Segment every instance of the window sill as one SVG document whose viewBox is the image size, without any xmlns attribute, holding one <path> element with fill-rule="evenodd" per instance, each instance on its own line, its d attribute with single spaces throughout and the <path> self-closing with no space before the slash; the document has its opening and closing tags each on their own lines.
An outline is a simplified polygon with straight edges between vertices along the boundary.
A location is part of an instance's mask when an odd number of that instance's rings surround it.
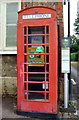
<svg viewBox="0 0 79 120">
<path fill-rule="evenodd" d="M 17 54 L 17 51 L 0 51 L 0 55 L 9 54 Z"/>
</svg>

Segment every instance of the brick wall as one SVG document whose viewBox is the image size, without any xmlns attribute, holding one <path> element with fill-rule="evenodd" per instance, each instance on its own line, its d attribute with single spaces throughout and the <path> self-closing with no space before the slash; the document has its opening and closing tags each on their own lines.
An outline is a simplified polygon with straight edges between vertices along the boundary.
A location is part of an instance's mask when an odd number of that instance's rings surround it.
<svg viewBox="0 0 79 120">
<path fill-rule="evenodd" d="M 64 32 L 63 19 L 63 7 L 62 2 L 58 2 L 58 4 L 56 4 L 55 9 L 56 9 L 57 17 L 57 22 L 60 27 L 60 38 L 64 36 Z"/>
</svg>

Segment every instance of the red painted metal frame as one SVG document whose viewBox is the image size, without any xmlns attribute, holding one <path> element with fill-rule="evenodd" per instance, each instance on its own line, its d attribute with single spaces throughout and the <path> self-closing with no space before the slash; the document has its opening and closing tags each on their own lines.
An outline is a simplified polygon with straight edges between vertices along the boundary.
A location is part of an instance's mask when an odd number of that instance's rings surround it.
<svg viewBox="0 0 79 120">
<path fill-rule="evenodd" d="M 17 72 L 18 70 L 17 79 L 17 104 L 18 110 L 25 111 L 41 112 L 50 113 L 57 113 L 57 104 L 58 88 L 57 90 L 58 84 L 58 49 L 58 45 L 57 30 L 56 15 L 56 11 L 53 9 L 46 7 L 41 6 L 37 6 L 35 7 L 27 8 L 19 12 L 18 20 L 17 31 Z M 49 53 L 46 53 L 46 46 L 45 49 L 45 53 L 40 53 L 40 55 L 44 55 L 45 57 L 45 63 L 24 63 L 24 55 L 26 55 L 27 56 L 27 60 L 28 62 L 28 55 L 31 55 L 28 53 L 24 53 L 24 47 L 25 45 L 27 50 L 30 45 L 42 45 L 44 46 L 49 45 Z M 46 27 L 45 28 L 45 34 L 41 34 L 37 35 L 36 34 L 32 35 L 33 34 L 29 35 L 24 35 L 23 29 L 25 25 L 26 27 L 27 25 L 27 32 L 30 25 L 32 27 L 37 26 L 49 26 L 49 33 L 50 34 L 46 34 Z M 46 42 L 43 44 L 24 44 L 24 36 L 41 36 L 45 36 L 45 42 L 46 40 L 46 36 L 50 35 L 49 36 L 49 42 L 47 45 Z M 45 13 L 49 13 L 53 16 L 51 18 L 39 19 L 34 19 L 24 20 L 22 19 L 22 15 L 27 14 L 37 14 L 36 11 L 38 11 L 38 14 Z M 49 65 L 49 72 L 46 72 L 46 66 L 45 68 L 45 72 L 28 72 L 28 64 L 38 64 Z M 48 83 L 49 85 L 49 90 L 47 91 L 45 85 L 45 91 L 34 91 L 28 90 L 28 84 L 28 83 L 32 83 L 44 84 Z M 45 100 L 29 100 L 28 97 L 28 95 L 26 95 L 27 97 L 25 100 L 24 97 L 24 91 L 26 94 L 31 93 L 45 93 L 45 97 L 44 95 Z M 32 81 L 28 81 L 28 76 L 30 74 L 44 74 L 45 76 L 45 81 L 43 82 Z M 49 63 L 46 63 L 46 55 L 49 55 Z M 47 83 L 46 79 L 46 75 L 48 74 L 49 76 L 49 80 Z M 49 99 L 47 101 L 46 98 L 46 93 L 50 94 L 49 95 Z M 24 81 L 24 74 L 26 74 L 27 80 L 27 81 Z M 24 65 L 26 65 L 26 68 L 27 72 L 24 71 Z M 24 84 L 26 85 L 27 89 L 27 90 L 24 90 Z M 34 54 L 30 54 L 33 55 L 37 55 L 38 53 Z M 28 37 L 27 40 L 28 42 Z"/>
</svg>

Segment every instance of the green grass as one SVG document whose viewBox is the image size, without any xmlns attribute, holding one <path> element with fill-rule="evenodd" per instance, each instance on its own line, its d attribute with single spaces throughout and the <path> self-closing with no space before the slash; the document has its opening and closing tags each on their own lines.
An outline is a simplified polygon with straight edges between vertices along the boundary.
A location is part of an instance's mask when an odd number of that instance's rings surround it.
<svg viewBox="0 0 79 120">
<path fill-rule="evenodd" d="M 76 53 L 71 53 L 71 61 L 78 61 L 78 58 L 79 52 L 74 52 Z"/>
</svg>

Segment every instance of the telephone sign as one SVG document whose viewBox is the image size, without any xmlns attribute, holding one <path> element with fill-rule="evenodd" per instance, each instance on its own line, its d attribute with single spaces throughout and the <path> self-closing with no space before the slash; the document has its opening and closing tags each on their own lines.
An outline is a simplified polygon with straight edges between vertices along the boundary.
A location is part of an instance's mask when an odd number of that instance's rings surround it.
<svg viewBox="0 0 79 120">
<path fill-rule="evenodd" d="M 40 19 L 45 18 L 51 18 L 51 14 L 32 14 L 30 15 L 23 15 L 23 19 L 37 19 L 42 18 Z"/>
</svg>

